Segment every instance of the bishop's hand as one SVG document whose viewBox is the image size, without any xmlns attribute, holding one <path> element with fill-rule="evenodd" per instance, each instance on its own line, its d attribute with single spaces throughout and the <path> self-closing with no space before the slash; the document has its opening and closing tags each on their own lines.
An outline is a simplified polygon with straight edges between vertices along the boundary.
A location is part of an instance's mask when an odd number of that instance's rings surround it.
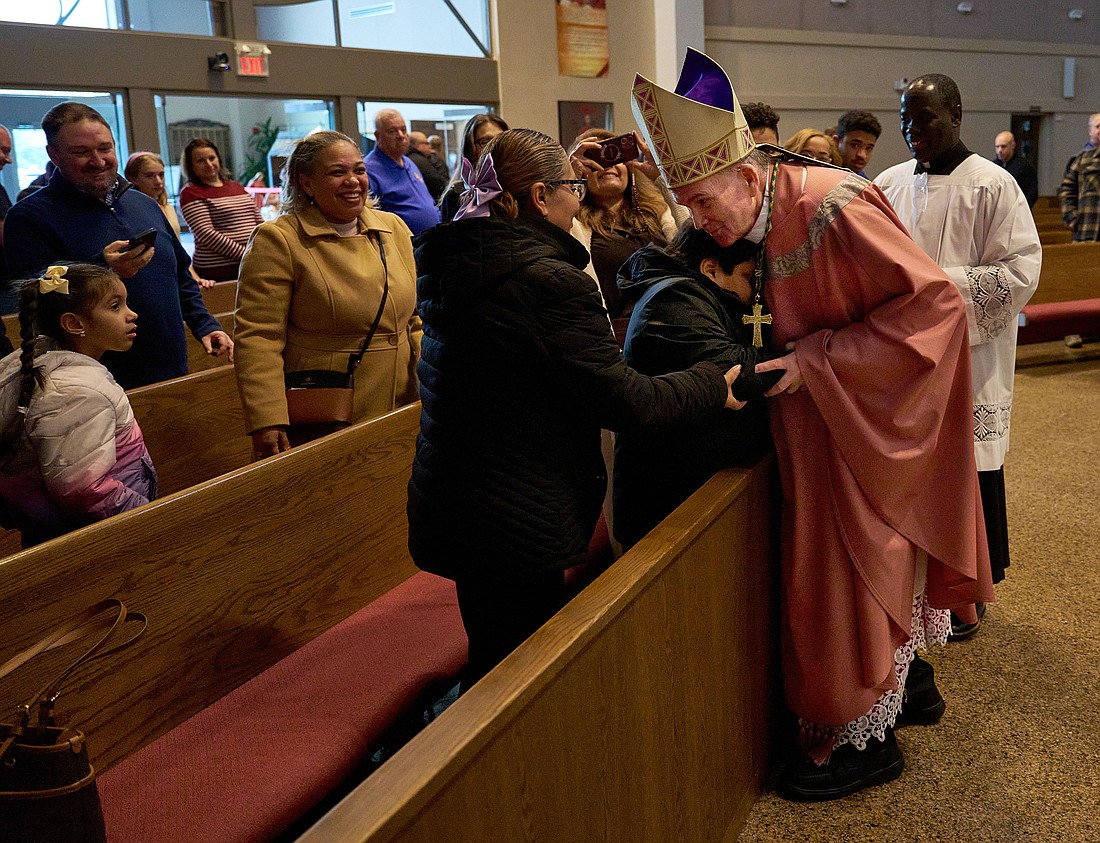
<svg viewBox="0 0 1100 843">
<path fill-rule="evenodd" d="M 765 397 L 772 397 L 784 393 L 793 394 L 804 384 L 796 352 L 792 349 L 790 353 L 784 356 L 775 358 L 758 363 L 755 370 L 757 374 L 770 371 L 784 370 L 784 374 L 773 387 L 764 393 Z"/>
</svg>

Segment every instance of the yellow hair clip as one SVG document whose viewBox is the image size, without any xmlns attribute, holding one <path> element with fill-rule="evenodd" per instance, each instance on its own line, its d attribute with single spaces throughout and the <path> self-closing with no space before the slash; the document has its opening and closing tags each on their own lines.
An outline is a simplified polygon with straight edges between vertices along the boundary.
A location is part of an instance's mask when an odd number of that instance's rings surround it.
<svg viewBox="0 0 1100 843">
<path fill-rule="evenodd" d="M 39 293 L 43 294 L 55 291 L 65 295 L 69 294 L 69 285 L 68 280 L 64 278 L 67 271 L 67 266 L 54 265 L 49 267 L 39 281 L 38 285 Z"/>
</svg>

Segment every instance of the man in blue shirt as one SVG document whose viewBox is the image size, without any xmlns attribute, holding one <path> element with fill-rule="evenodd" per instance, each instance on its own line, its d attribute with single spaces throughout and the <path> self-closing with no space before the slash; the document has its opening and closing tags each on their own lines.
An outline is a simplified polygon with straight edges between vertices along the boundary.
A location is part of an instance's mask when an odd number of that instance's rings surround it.
<svg viewBox="0 0 1100 843">
<path fill-rule="evenodd" d="M 81 103 L 66 102 L 52 108 L 42 120 L 48 152 L 57 168 L 45 187 L 12 206 L 5 220 L 5 252 L 9 268 L 15 278 L 37 277 L 48 264 L 64 261 L 83 261 L 105 264 L 123 279 L 127 289 L 129 306 L 138 314 L 137 338 L 128 352 L 106 352 L 101 360 L 124 390 L 188 374 L 185 322 L 210 355 L 233 354 L 233 341 L 206 309 L 199 288 L 189 272 L 190 260 L 156 203 L 118 176 L 117 155 L 110 127 L 98 112 Z M 128 249 L 128 240 L 150 228 L 156 230 L 154 246 Z"/>
<path fill-rule="evenodd" d="M 420 171 L 406 154 L 409 147 L 409 136 L 403 115 L 392 109 L 383 109 L 375 115 L 376 146 L 365 159 L 371 193 L 377 201 L 380 209 L 398 215 L 409 227 L 414 236 L 441 222 L 440 212 L 433 201 Z"/>
</svg>

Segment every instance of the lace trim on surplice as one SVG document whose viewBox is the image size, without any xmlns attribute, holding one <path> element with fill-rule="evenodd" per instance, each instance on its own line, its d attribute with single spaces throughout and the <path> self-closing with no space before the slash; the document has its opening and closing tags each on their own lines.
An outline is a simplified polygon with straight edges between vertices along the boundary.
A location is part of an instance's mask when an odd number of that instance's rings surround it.
<svg viewBox="0 0 1100 843">
<path fill-rule="evenodd" d="M 987 342 L 999 336 L 1005 331 L 1013 317 L 1011 288 L 1004 269 L 999 266 L 975 266 L 965 268 L 966 279 L 974 307 L 976 326 L 982 342 Z"/>
</svg>

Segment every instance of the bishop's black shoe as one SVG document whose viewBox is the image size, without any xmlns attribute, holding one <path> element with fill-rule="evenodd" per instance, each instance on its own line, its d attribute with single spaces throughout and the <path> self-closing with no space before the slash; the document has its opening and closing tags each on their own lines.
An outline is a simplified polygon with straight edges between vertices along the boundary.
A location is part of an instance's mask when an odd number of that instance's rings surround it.
<svg viewBox="0 0 1100 843">
<path fill-rule="evenodd" d="M 784 772 L 779 787 L 780 796 L 797 801 L 823 801 L 841 798 L 868 787 L 888 782 L 899 777 L 904 769 L 904 759 L 891 728 L 887 728 L 883 742 L 870 738 L 866 750 L 860 751 L 849 743 L 835 749 L 827 763 L 821 767 L 806 757 L 792 762 Z"/>
<path fill-rule="evenodd" d="M 939 721 L 945 712 L 946 704 L 934 681 L 934 670 L 932 664 L 914 654 L 905 683 L 905 698 L 896 720 L 896 726 L 915 725 L 932 725 Z"/>
<path fill-rule="evenodd" d="M 948 637 L 948 642 L 955 642 L 971 637 L 978 629 L 981 623 L 985 613 L 985 603 L 979 602 L 975 604 L 978 620 L 972 623 L 965 623 L 956 615 L 954 611 L 951 612 L 951 631 Z"/>
</svg>

